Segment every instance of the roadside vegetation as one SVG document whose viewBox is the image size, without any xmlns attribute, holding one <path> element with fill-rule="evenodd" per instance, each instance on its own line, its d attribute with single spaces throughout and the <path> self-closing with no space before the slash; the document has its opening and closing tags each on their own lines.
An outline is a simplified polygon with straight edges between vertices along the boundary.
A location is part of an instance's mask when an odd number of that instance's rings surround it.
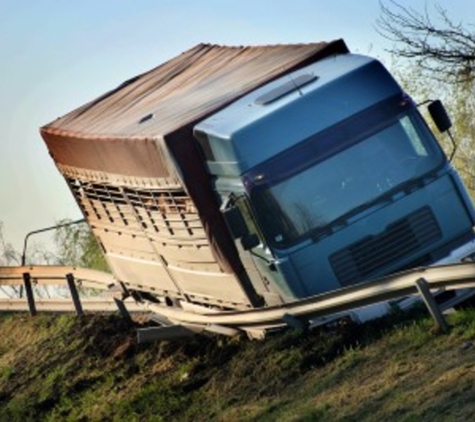
<svg viewBox="0 0 475 422">
<path fill-rule="evenodd" d="M 408 6 L 398 0 L 382 0 L 381 5 L 381 15 L 376 24 L 380 33 L 388 42 L 388 50 L 394 59 L 390 69 L 397 79 L 418 104 L 431 100 L 441 99 L 449 112 L 453 125 L 451 130 L 456 146 L 456 151 L 452 162 L 459 172 L 473 199 L 475 199 L 475 172 L 473 164 L 475 157 L 475 97 L 473 93 L 475 89 L 475 34 L 472 16 L 467 16 L 465 21 L 455 21 L 451 18 L 449 2 L 444 9 L 439 3 L 426 4 L 424 8 L 415 4 Z M 443 134 L 438 137 L 448 156 L 452 154 L 454 146 L 448 135 Z M 420 105 L 420 111 L 425 114 L 425 106 Z M 438 135 L 437 129 L 433 127 L 434 134 Z"/>
<path fill-rule="evenodd" d="M 432 321 L 421 307 L 407 314 L 397 314 L 362 325 L 344 324 L 307 333 L 288 331 L 272 335 L 263 341 L 250 341 L 246 338 L 198 337 L 182 342 L 160 342 L 142 345 L 136 343 L 135 328 L 116 316 L 89 315 L 82 317 L 41 315 L 34 317 L 15 315 L 0 315 L 0 420 L 17 421 L 269 421 L 376 421 L 387 420 L 410 421 L 467 421 L 475 418 L 475 309 L 469 308 L 450 316 L 451 332 L 440 336 L 432 331 Z"/>
</svg>

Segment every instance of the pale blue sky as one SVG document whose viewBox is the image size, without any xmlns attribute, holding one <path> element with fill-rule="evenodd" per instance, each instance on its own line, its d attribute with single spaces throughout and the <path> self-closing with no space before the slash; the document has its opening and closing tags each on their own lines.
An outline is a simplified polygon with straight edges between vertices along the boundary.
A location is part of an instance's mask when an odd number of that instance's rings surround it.
<svg viewBox="0 0 475 422">
<path fill-rule="evenodd" d="M 24 237 L 29 231 L 52 225 L 60 219 L 81 217 L 73 198 L 49 156 L 38 131 L 39 127 L 83 104 L 135 75 L 152 68 L 201 42 L 236 45 L 315 42 L 343 38 L 353 52 L 368 54 L 387 60 L 383 50 L 391 45 L 376 32 L 375 23 L 380 14 L 379 0 L 272 0 L 22 0 L 0 0 L 0 152 L 0 221 L 4 222 L 6 238 L 20 249 Z M 475 2 L 471 0 L 439 0 L 439 4 L 446 8 L 454 19 L 475 23 Z M 407 4 L 421 11 L 426 4 L 432 11 L 433 2 L 420 0 L 399 0 L 399 4 Z"/>
</svg>

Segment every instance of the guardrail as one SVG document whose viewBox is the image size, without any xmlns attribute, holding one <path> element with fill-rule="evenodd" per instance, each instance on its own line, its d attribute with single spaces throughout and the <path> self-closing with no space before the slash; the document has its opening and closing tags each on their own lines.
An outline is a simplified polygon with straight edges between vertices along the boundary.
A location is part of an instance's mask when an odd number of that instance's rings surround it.
<svg viewBox="0 0 475 422">
<path fill-rule="evenodd" d="M 471 288 L 475 288 L 475 263 L 459 263 L 444 266 L 419 268 L 381 278 L 376 280 L 345 288 L 294 302 L 276 306 L 242 311 L 233 311 L 214 313 L 195 313 L 153 304 L 148 306 L 150 310 L 180 324 L 194 324 L 233 327 L 253 330 L 275 328 L 287 325 L 290 319 L 308 320 L 316 318 L 329 317 L 336 314 L 353 311 L 358 308 L 389 300 L 397 299 L 416 294 L 422 294 L 417 286 L 419 280 L 424 280 L 430 290 L 453 290 Z"/>
<path fill-rule="evenodd" d="M 0 267 L 0 286 L 21 286 L 24 282 L 24 274 L 27 273 L 36 285 L 44 286 L 53 285 L 67 285 L 66 274 L 70 274 L 83 286 L 89 288 L 105 290 L 118 283 L 113 276 L 114 275 L 105 272 L 77 267 L 65 266 L 51 266 L 46 265 L 42 266 L 24 266 Z"/>
<path fill-rule="evenodd" d="M 71 312 L 75 312 L 76 308 L 73 302 L 69 299 L 59 298 L 61 299 L 52 298 L 35 299 L 35 307 L 37 312 L 50 312 L 54 313 Z M 84 298 L 80 300 L 83 312 L 115 312 L 119 309 L 115 298 Z M 25 299 L 11 298 L 2 298 L 0 301 L 0 311 L 15 312 L 26 312 L 30 311 L 29 305 Z M 131 300 L 122 301 L 126 307 L 128 312 L 142 312 L 147 310 L 146 307 Z"/>
<path fill-rule="evenodd" d="M 0 311 L 29 311 L 31 315 L 35 315 L 38 311 L 55 312 L 66 312 L 75 311 L 79 316 L 86 311 L 107 312 L 119 309 L 123 314 L 128 311 L 124 304 L 116 298 L 80 298 L 78 288 L 85 288 L 105 291 L 110 290 L 118 284 L 111 274 L 95 270 L 64 266 L 21 266 L 19 267 L 0 267 L 0 286 L 19 286 L 24 288 L 26 299 L 18 298 L 0 298 Z M 52 286 L 68 286 L 71 295 L 71 299 L 57 298 L 35 298 L 33 286 L 47 287 Z M 128 302 L 128 306 L 139 307 L 133 302 Z"/>
<path fill-rule="evenodd" d="M 314 319 L 329 318 L 382 302 L 417 295 L 423 299 L 439 327 L 444 330 L 446 325 L 439 307 L 435 302 L 431 292 L 448 290 L 475 289 L 475 263 L 458 263 L 443 266 L 418 268 L 338 290 L 282 305 L 241 311 L 221 311 L 193 305 L 188 308 L 178 308 L 150 302 L 137 303 L 130 300 L 126 306 L 132 311 L 149 311 L 156 314 L 168 323 L 175 324 L 176 329 L 167 326 L 155 335 L 147 330 L 147 338 L 164 338 L 164 333 L 172 331 L 181 336 L 182 330 L 178 327 L 188 327 L 194 332 L 203 330 L 231 335 L 243 330 L 251 334 L 289 325 L 305 324 Z M 39 285 L 67 285 L 71 289 L 72 301 L 67 299 L 34 299 L 31 295 L 27 297 L 29 303 L 21 299 L 0 299 L 0 310 L 9 311 L 30 311 L 33 315 L 37 311 L 63 312 L 75 310 L 78 314 L 84 311 L 109 312 L 118 307 L 123 314 L 128 315 L 124 303 L 115 298 L 85 299 L 74 298 L 76 285 L 106 290 L 118 285 L 112 275 L 98 271 L 69 267 L 34 266 L 36 267 L 0 267 L 0 286 L 24 285 L 27 295 L 32 283 Z"/>
</svg>

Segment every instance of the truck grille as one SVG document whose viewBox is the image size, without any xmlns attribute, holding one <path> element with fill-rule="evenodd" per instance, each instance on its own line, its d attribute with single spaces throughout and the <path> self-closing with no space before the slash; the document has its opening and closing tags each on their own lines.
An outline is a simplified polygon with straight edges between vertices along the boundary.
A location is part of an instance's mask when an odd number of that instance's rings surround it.
<svg viewBox="0 0 475 422">
<path fill-rule="evenodd" d="M 423 207 L 402 219 L 387 226 L 386 230 L 374 236 L 369 236 L 331 255 L 330 260 L 331 265 L 341 284 L 345 286 L 361 282 L 368 278 L 379 270 L 395 263 L 428 246 L 441 238 L 442 234 L 439 226 L 432 212 L 429 207 Z"/>
</svg>

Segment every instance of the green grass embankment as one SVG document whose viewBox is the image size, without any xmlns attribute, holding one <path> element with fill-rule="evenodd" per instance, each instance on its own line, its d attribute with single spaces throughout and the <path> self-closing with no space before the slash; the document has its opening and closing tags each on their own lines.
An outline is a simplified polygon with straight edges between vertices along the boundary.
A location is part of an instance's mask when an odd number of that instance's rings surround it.
<svg viewBox="0 0 475 422">
<path fill-rule="evenodd" d="M 198 337 L 182 342 L 166 342 L 143 345 L 136 344 L 134 329 L 115 316 L 52 316 L 0 315 L 0 421 L 50 420 L 55 421 L 169 421 L 173 420 L 194 421 L 304 421 L 325 420 L 370 421 L 393 420 L 402 421 L 475 420 L 475 310 L 465 310 L 450 316 L 451 332 L 444 335 L 434 334 L 431 329 L 433 322 L 422 309 L 409 315 L 398 315 L 360 326 L 350 324 L 304 334 L 294 331 L 273 335 L 263 341 L 250 341 L 245 338 Z"/>
</svg>

